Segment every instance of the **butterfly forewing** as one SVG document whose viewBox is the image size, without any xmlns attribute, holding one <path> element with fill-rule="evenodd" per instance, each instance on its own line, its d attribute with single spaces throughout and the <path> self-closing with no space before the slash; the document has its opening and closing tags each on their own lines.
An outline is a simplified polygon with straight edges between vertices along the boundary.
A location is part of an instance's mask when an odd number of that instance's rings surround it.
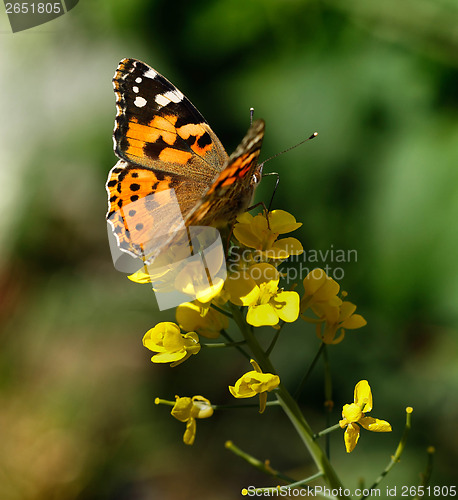
<svg viewBox="0 0 458 500">
<path fill-rule="evenodd" d="M 134 59 L 123 59 L 118 66 L 113 81 L 116 96 L 117 112 L 114 134 L 115 152 L 120 158 L 143 166 L 206 180 L 210 183 L 227 159 L 227 155 L 222 145 L 203 117 L 186 97 L 164 77 L 147 65 Z"/>
</svg>

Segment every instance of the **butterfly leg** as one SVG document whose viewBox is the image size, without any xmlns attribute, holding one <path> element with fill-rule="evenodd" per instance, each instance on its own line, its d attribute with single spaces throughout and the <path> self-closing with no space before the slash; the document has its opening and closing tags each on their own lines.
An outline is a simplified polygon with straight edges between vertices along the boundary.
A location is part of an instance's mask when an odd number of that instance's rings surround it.
<svg viewBox="0 0 458 500">
<path fill-rule="evenodd" d="M 264 202 L 261 201 L 257 203 L 248 208 L 246 211 L 250 211 L 259 206 L 261 206 L 263 207 L 263 211 L 267 221 L 268 228 L 270 231 L 270 225 L 269 221 L 268 216 L 269 211 Z"/>
<path fill-rule="evenodd" d="M 257 207 L 258 206 L 262 206 L 264 210 L 264 212 L 267 222 L 268 227 L 270 230 L 270 225 L 269 221 L 268 214 L 271 210 L 272 205 L 274 197 L 275 194 L 279 184 L 280 179 L 280 175 L 279 174 L 275 172 L 271 172 L 271 173 L 262 174 L 263 178 L 265 176 L 276 176 L 276 181 L 268 207 L 267 208 L 264 202 L 260 202 L 248 208 L 247 211 L 249 211 Z"/>
<path fill-rule="evenodd" d="M 279 184 L 280 179 L 280 175 L 276 172 L 272 172 L 263 174 L 262 173 L 262 177 L 269 176 L 276 176 L 276 180 L 275 184 L 270 201 L 268 207 L 268 211 L 270 212 L 275 194 Z"/>
</svg>

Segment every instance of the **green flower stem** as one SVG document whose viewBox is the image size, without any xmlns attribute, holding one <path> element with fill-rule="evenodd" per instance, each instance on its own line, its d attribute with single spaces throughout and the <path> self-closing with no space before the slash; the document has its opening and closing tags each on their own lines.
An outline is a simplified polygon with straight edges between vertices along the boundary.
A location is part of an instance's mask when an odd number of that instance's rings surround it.
<svg viewBox="0 0 458 500">
<path fill-rule="evenodd" d="M 235 342 L 227 332 L 223 329 L 220 332 L 222 336 L 232 344 L 235 344 Z M 239 345 L 235 345 L 235 348 L 245 357 L 249 360 L 250 360 L 250 355 Z M 242 341 L 245 343 L 246 343 L 246 341 Z"/>
<path fill-rule="evenodd" d="M 289 484 L 295 482 L 295 480 L 287 476 L 276 470 L 272 469 L 268 461 L 263 462 L 242 450 L 235 445 L 234 445 L 232 441 L 228 441 L 225 443 L 225 447 L 236 455 L 243 459 L 247 462 L 252 466 L 264 473 L 282 480 Z"/>
<path fill-rule="evenodd" d="M 236 342 L 218 343 L 200 343 L 201 346 L 207 348 L 222 348 L 233 347 L 246 344 L 245 340 Z"/>
<path fill-rule="evenodd" d="M 159 405 L 160 404 L 164 405 L 173 406 L 175 405 L 176 401 L 170 401 L 158 398 L 155 398 L 155 404 Z"/>
<path fill-rule="evenodd" d="M 375 489 L 382 480 L 390 471 L 394 466 L 395 464 L 399 462 L 407 441 L 407 439 L 411 426 L 411 416 L 413 409 L 409 406 L 406 410 L 406 423 L 403 434 L 397 448 L 395 454 L 391 458 L 390 462 L 380 475 L 371 486 L 369 489 L 369 494 L 371 490 Z M 369 495 L 361 497 L 361 500 L 367 499 Z"/>
<path fill-rule="evenodd" d="M 255 403 L 255 404 L 250 403 L 248 404 L 243 404 L 221 405 L 212 405 L 212 408 L 215 410 L 238 409 L 251 408 L 259 408 L 259 403 Z M 278 400 L 274 400 L 272 401 L 268 401 L 265 406 L 279 406 L 279 402 Z"/>
<path fill-rule="evenodd" d="M 285 412 L 293 424 L 312 457 L 318 469 L 331 488 L 343 491 L 344 488 L 334 469 L 331 465 L 322 449 L 313 439 L 313 433 L 296 402 L 285 388 L 280 384 L 277 392 L 277 396 Z M 340 495 L 336 498 L 349 498 L 343 495 Z"/>
<path fill-rule="evenodd" d="M 314 439 L 317 439 L 336 430 L 341 429 L 340 424 L 336 424 L 323 430 L 313 436 Z"/>
<path fill-rule="evenodd" d="M 232 315 L 228 312 L 212 303 L 211 302 L 211 307 L 220 313 L 232 319 Z"/>
<path fill-rule="evenodd" d="M 420 474 L 421 478 L 420 486 L 426 487 L 429 484 L 432 472 L 433 466 L 433 461 L 435 452 L 435 448 L 433 446 L 429 446 L 427 450 L 428 456 L 427 466 L 425 472 L 424 472 Z M 420 496 L 420 495 L 417 494 L 413 499 L 414 500 L 419 500 Z"/>
<path fill-rule="evenodd" d="M 313 370 L 322 353 L 324 349 L 325 345 L 324 343 L 321 343 L 320 347 L 312 362 L 303 378 L 302 379 L 295 393 L 294 394 L 295 399 L 298 399 L 303 390 L 308 379 L 308 378 Z"/>
<path fill-rule="evenodd" d="M 327 348 L 326 344 L 323 351 L 324 369 L 324 374 L 325 386 L 324 390 L 325 394 L 325 404 L 326 414 L 325 412 L 326 426 L 328 427 L 330 426 L 331 418 L 331 413 L 333 408 L 332 385 L 332 378 Z M 330 444 L 329 435 L 326 435 L 325 446 L 326 454 L 329 459 L 330 457 Z"/>
<path fill-rule="evenodd" d="M 276 331 L 273 339 L 271 343 L 266 351 L 266 356 L 269 357 L 271 353 L 275 346 L 280 334 L 283 327 L 286 323 L 284 322 L 282 322 L 280 326 Z"/>
<path fill-rule="evenodd" d="M 320 446 L 313 438 L 313 433 L 308 423 L 304 417 L 297 403 L 281 383 L 276 390 L 276 396 L 280 404 L 306 446 L 314 461 L 318 469 L 331 488 L 335 488 L 340 491 L 344 490 L 344 487 Z M 231 303 L 232 314 L 236 322 L 260 366 L 266 372 L 276 374 L 275 369 L 257 341 L 250 327 L 245 321 L 239 308 Z M 348 498 L 340 494 L 337 498 Z"/>
</svg>

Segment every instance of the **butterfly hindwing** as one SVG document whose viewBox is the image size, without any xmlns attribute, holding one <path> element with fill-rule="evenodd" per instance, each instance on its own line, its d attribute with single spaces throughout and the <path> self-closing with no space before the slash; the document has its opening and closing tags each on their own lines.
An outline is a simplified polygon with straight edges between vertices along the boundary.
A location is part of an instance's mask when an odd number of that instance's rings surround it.
<svg viewBox="0 0 458 500">
<path fill-rule="evenodd" d="M 113 230 L 119 247 L 132 255 L 144 255 L 145 251 L 144 245 L 149 243 L 155 239 L 157 240 L 168 232 L 172 233 L 182 227 L 190 212 L 197 204 L 206 188 L 204 183 L 190 180 L 183 176 L 156 171 L 142 167 L 120 160 L 110 172 L 106 187 L 109 198 L 109 204 L 107 218 Z"/>
</svg>

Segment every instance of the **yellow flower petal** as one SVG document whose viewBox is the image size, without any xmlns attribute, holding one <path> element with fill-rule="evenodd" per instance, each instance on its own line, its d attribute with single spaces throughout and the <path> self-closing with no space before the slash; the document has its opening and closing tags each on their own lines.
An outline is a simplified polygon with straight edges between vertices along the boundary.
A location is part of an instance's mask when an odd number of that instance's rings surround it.
<svg viewBox="0 0 458 500">
<path fill-rule="evenodd" d="M 265 244 L 269 239 L 274 240 L 276 236 L 273 233 L 268 227 L 267 220 L 264 214 L 261 213 L 256 215 L 253 219 L 251 224 L 251 228 L 253 233 L 257 237 L 260 242 Z"/>
<path fill-rule="evenodd" d="M 158 352 L 168 350 L 164 345 L 164 338 L 174 339 L 176 342 L 181 336 L 180 329 L 175 323 L 169 322 L 161 322 L 156 325 L 151 329 L 146 332 L 143 338 L 143 345 L 149 349 Z"/>
<path fill-rule="evenodd" d="M 187 445 L 192 445 L 194 442 L 196 434 L 196 421 L 193 417 L 191 419 L 187 421 L 186 428 L 186 430 L 183 437 L 183 442 Z"/>
<path fill-rule="evenodd" d="M 344 434 L 344 440 L 347 453 L 350 453 L 355 447 L 358 441 L 360 433 L 360 429 L 358 425 L 354 423 L 350 423 L 347 427 Z"/>
<path fill-rule="evenodd" d="M 225 290 L 229 293 L 231 302 L 236 305 L 250 305 L 255 304 L 259 296 L 260 290 L 255 281 L 247 274 L 243 272 L 235 272 L 228 277 L 225 284 Z"/>
<path fill-rule="evenodd" d="M 261 414 L 265 411 L 267 400 L 267 393 L 265 392 L 259 394 L 259 402 L 260 406 L 259 413 Z"/>
<path fill-rule="evenodd" d="M 150 358 L 153 363 L 174 363 L 180 361 L 184 361 L 185 356 L 189 357 L 184 349 L 180 351 L 170 352 L 162 352 L 155 355 Z"/>
<path fill-rule="evenodd" d="M 280 384 L 280 380 L 278 376 L 268 373 L 258 373 L 256 377 L 252 377 L 251 384 L 254 391 L 259 394 L 266 391 L 269 392 L 276 388 Z"/>
<path fill-rule="evenodd" d="M 211 403 L 208 399 L 197 395 L 192 397 L 192 405 L 191 416 L 194 418 L 208 418 L 212 416 L 214 411 L 211 405 Z"/>
<path fill-rule="evenodd" d="M 228 328 L 229 324 L 228 317 L 222 314 L 210 307 L 203 307 L 202 304 L 193 302 L 182 304 L 176 308 L 176 319 L 181 328 L 185 331 L 194 331 L 207 338 L 217 338 L 220 334 L 221 330 Z"/>
<path fill-rule="evenodd" d="M 177 395 L 175 404 L 171 411 L 172 416 L 177 419 L 183 422 L 187 421 L 191 416 L 191 411 L 193 406 L 192 399 L 188 397 L 178 397 Z"/>
<path fill-rule="evenodd" d="M 251 325 L 256 327 L 265 326 L 272 326 L 278 324 L 279 320 L 279 316 L 274 308 L 270 302 L 266 304 L 256 305 L 251 306 L 248 311 L 246 318 L 247 323 Z"/>
<path fill-rule="evenodd" d="M 252 221 L 254 217 L 248 212 L 244 212 L 236 217 L 237 222 L 242 223 L 250 224 Z"/>
<path fill-rule="evenodd" d="M 353 314 L 351 317 L 346 320 L 340 325 L 342 328 L 349 329 L 357 329 L 367 325 L 367 321 L 364 318 L 364 317 L 358 314 Z"/>
<path fill-rule="evenodd" d="M 239 223 L 234 226 L 233 233 L 236 239 L 241 243 L 246 246 L 250 248 L 257 248 L 260 242 L 257 236 L 252 232 L 251 224 Z"/>
<path fill-rule="evenodd" d="M 327 302 L 337 295 L 340 289 L 340 285 L 334 280 L 328 277 L 324 271 L 324 270 L 317 268 L 312 271 L 305 277 L 303 281 L 305 296 L 313 295 L 314 302 Z"/>
<path fill-rule="evenodd" d="M 370 417 L 362 417 L 358 423 L 366 429 L 370 431 L 377 432 L 391 432 L 392 430 L 391 425 L 386 421 Z"/>
<path fill-rule="evenodd" d="M 149 283 L 151 283 L 152 280 L 150 275 L 141 270 L 140 270 L 128 276 L 128 279 L 134 282 L 142 284 Z"/>
<path fill-rule="evenodd" d="M 355 312 L 356 308 L 356 305 L 348 301 L 343 301 L 340 307 L 340 321 L 344 321 L 351 317 L 351 315 Z"/>
<path fill-rule="evenodd" d="M 243 377 L 237 380 L 235 386 L 229 386 L 229 389 L 232 395 L 236 398 L 247 398 L 256 396 L 257 393 L 255 392 Z"/>
<path fill-rule="evenodd" d="M 270 227 L 273 232 L 281 234 L 291 232 L 297 229 L 302 226 L 302 223 L 297 223 L 295 217 L 289 213 L 285 211 L 281 210 L 274 210 L 268 213 Z"/>
<path fill-rule="evenodd" d="M 252 360 L 251 358 L 250 363 L 253 367 L 255 372 L 262 373 L 262 371 L 258 363 L 253 359 Z"/>
<path fill-rule="evenodd" d="M 249 275 L 255 282 L 259 286 L 260 284 L 270 282 L 275 291 L 280 278 L 280 274 L 276 268 L 272 265 L 268 263 L 259 263 L 251 266 L 247 271 Z"/>
<path fill-rule="evenodd" d="M 354 403 L 358 405 L 363 413 L 371 412 L 373 406 L 372 395 L 370 387 L 367 380 L 362 380 L 355 385 L 354 396 Z"/>
<path fill-rule="evenodd" d="M 272 302 L 280 319 L 286 322 L 295 322 L 299 315 L 300 304 L 300 300 L 299 296 L 296 292 L 292 291 L 284 291 L 278 293 L 274 298 Z"/>
<path fill-rule="evenodd" d="M 351 423 L 357 422 L 364 416 L 361 410 L 360 406 L 354 403 L 350 404 L 345 404 L 343 408 L 342 415 L 342 416 L 346 422 Z"/>
<path fill-rule="evenodd" d="M 303 247 L 301 243 L 296 238 L 288 237 L 289 238 L 284 238 L 276 241 L 272 246 L 272 250 L 280 251 L 284 252 L 285 258 L 289 257 L 291 255 L 299 255 L 303 253 Z"/>
<path fill-rule="evenodd" d="M 190 332 L 185 334 L 182 338 L 183 338 L 183 344 L 187 352 L 191 354 L 196 354 L 200 351 L 201 347 L 199 343 L 199 338 L 196 332 Z"/>
<path fill-rule="evenodd" d="M 208 303 L 220 293 L 224 285 L 224 279 L 216 277 L 212 283 L 207 287 L 202 287 L 196 291 L 196 299 L 203 303 Z"/>
<path fill-rule="evenodd" d="M 236 382 L 235 386 L 229 386 L 229 389 L 232 395 L 237 398 L 249 398 L 266 391 L 270 391 L 278 387 L 280 381 L 279 376 L 268 373 L 264 373 L 256 371 L 251 371 L 246 373 L 240 378 Z"/>
</svg>

